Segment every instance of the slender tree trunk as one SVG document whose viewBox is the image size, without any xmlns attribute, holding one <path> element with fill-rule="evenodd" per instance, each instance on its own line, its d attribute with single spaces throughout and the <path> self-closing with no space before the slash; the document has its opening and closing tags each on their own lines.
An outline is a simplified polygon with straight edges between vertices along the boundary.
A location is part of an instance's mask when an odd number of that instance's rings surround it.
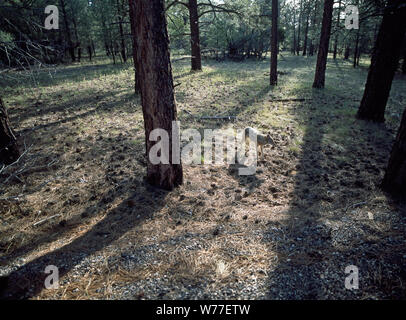
<svg viewBox="0 0 406 320">
<path fill-rule="evenodd" d="M 277 70 L 278 48 L 278 18 L 279 12 L 278 0 L 272 0 L 272 17 L 271 40 L 271 61 L 270 80 L 270 84 L 273 85 L 277 85 Z"/>
<path fill-rule="evenodd" d="M 344 54 L 344 60 L 348 60 L 350 55 L 350 47 L 348 46 L 346 46 Z"/>
<path fill-rule="evenodd" d="M 120 39 L 121 47 L 121 56 L 123 60 L 124 64 L 125 63 L 127 62 L 126 47 L 124 36 L 123 26 L 122 22 L 122 18 L 120 16 L 119 25 L 120 36 L 121 40 Z"/>
<path fill-rule="evenodd" d="M 403 0 L 389 0 L 383 18 L 378 35 L 371 61 L 371 65 L 368 76 L 363 97 L 357 116 L 360 119 L 370 120 L 376 122 L 385 122 L 384 115 L 388 98 L 390 93 L 392 83 L 398 64 L 402 42 L 406 28 L 406 7 L 400 7 L 404 4 Z"/>
<path fill-rule="evenodd" d="M 93 53 L 92 47 L 89 45 L 87 48 L 89 57 L 89 61 L 92 61 L 92 57 Z"/>
<path fill-rule="evenodd" d="M 317 19 L 318 7 L 318 1 L 316 0 L 314 10 L 314 14 L 312 18 L 312 28 L 313 34 L 314 34 L 316 30 Z M 309 56 L 313 56 L 314 54 L 314 38 L 313 40 L 314 35 L 312 35 L 311 40 L 310 38 L 309 52 Z"/>
<path fill-rule="evenodd" d="M 400 196 L 404 199 L 406 199 L 406 109 L 405 109 L 395 143 L 394 144 L 391 154 L 388 167 L 382 184 L 382 188 L 386 191 L 395 196 Z"/>
<path fill-rule="evenodd" d="M 309 51 L 308 55 L 311 56 L 315 55 L 314 54 L 314 45 L 312 39 L 309 46 Z"/>
<path fill-rule="evenodd" d="M 297 43 L 296 54 L 298 55 L 300 54 L 301 44 L 301 29 L 302 11 L 303 7 L 302 6 L 302 0 L 300 2 L 298 22 L 298 28 Z"/>
<path fill-rule="evenodd" d="M 123 63 L 123 60 L 122 53 L 117 42 L 114 42 L 114 46 L 115 54 L 120 58 L 120 62 Z"/>
<path fill-rule="evenodd" d="M 191 49 L 192 53 L 191 64 L 193 71 L 198 71 L 202 70 L 201 56 L 200 37 L 199 22 L 198 11 L 197 0 L 189 0 L 188 6 L 189 10 L 190 23 L 191 39 Z"/>
<path fill-rule="evenodd" d="M 135 74 L 134 80 L 135 78 L 135 92 L 136 94 L 140 93 L 139 81 L 137 79 L 137 73 L 136 62 L 137 58 L 136 51 L 136 44 L 135 39 L 136 31 L 135 10 L 136 0 L 129 0 L 129 11 L 131 27 L 132 36 L 133 44 L 132 42 L 133 52 L 133 58 Z"/>
<path fill-rule="evenodd" d="M 117 5 L 117 9 L 118 19 L 120 38 L 121 52 L 121 56 L 124 63 L 126 63 L 127 59 L 126 51 L 126 47 L 124 34 L 123 25 L 123 16 L 122 18 L 120 7 L 119 0 L 116 1 Z"/>
<path fill-rule="evenodd" d="M 360 27 L 357 31 L 355 46 L 354 55 L 353 67 L 356 68 L 357 64 L 357 58 L 359 54 L 359 45 L 360 31 Z"/>
<path fill-rule="evenodd" d="M 116 64 L 116 54 L 115 50 L 116 52 L 115 46 L 111 40 L 110 49 L 112 55 L 113 63 L 114 64 Z"/>
<path fill-rule="evenodd" d="M 80 62 L 81 58 L 81 45 L 78 33 L 77 23 L 76 22 L 75 13 L 72 7 L 71 8 L 71 13 L 73 28 L 73 32 L 75 36 L 74 51 L 77 47 L 78 49 L 78 62 Z"/>
<path fill-rule="evenodd" d="M 10 164 L 17 160 L 20 154 L 17 144 L 17 140 L 11 127 L 7 111 L 0 96 L 0 168 L 2 163 L 6 165 Z"/>
<path fill-rule="evenodd" d="M 339 0 L 339 3 L 337 17 L 336 28 L 335 41 L 334 46 L 333 59 L 336 60 L 337 54 L 338 43 L 339 31 L 340 23 L 341 5 L 341 0 Z"/>
<path fill-rule="evenodd" d="M 306 56 L 307 52 L 308 40 L 309 22 L 310 18 L 310 6 L 308 3 L 307 10 L 306 22 L 305 29 L 304 41 L 303 48 L 303 56 Z"/>
<path fill-rule="evenodd" d="M 361 53 L 361 48 L 359 48 L 358 50 L 357 59 L 357 63 L 356 61 L 357 66 L 359 66 Z"/>
<path fill-rule="evenodd" d="M 91 45 L 93 56 L 96 57 L 96 50 L 95 45 L 93 40 L 91 40 Z"/>
<path fill-rule="evenodd" d="M 323 88 L 325 84 L 325 74 L 327 62 L 329 45 L 330 36 L 331 32 L 332 20 L 332 16 L 334 0 L 325 0 L 324 5 L 324 9 L 322 25 L 318 55 L 314 82 L 313 85 L 314 88 Z"/>
<path fill-rule="evenodd" d="M 295 56 L 296 50 L 296 45 L 297 47 L 296 40 L 296 13 L 295 4 L 295 0 L 293 0 L 293 45 L 292 52 Z"/>
<path fill-rule="evenodd" d="M 173 163 L 172 152 L 172 136 L 177 142 L 179 138 L 178 134 L 173 135 L 173 121 L 176 121 L 177 114 L 169 49 L 169 40 L 165 15 L 164 0 L 136 0 L 135 12 L 136 30 L 134 37 L 136 45 L 136 67 L 140 84 L 142 107 L 143 111 L 146 140 L 147 168 L 147 179 L 151 184 L 164 189 L 171 190 L 182 184 L 183 180 L 182 164 Z M 170 164 L 152 164 L 149 155 L 151 149 L 156 143 L 149 140 L 150 134 L 154 129 L 161 129 L 166 131 L 169 137 L 169 159 Z"/>
<path fill-rule="evenodd" d="M 60 5 L 61 7 L 64 20 L 65 28 L 65 34 L 67 38 L 68 42 L 68 48 L 71 58 L 72 62 L 75 62 L 76 60 L 75 53 L 75 49 L 72 41 L 70 28 L 69 26 L 69 22 L 67 17 L 65 0 L 60 0 Z"/>
</svg>

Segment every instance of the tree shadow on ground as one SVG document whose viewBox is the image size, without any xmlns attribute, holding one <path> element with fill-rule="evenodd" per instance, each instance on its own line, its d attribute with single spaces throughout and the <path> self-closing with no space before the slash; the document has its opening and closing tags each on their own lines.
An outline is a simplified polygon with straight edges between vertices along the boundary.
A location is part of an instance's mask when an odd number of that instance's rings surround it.
<svg viewBox="0 0 406 320">
<path fill-rule="evenodd" d="M 137 179 L 132 186 L 137 190 L 131 194 L 116 207 L 108 209 L 108 204 L 112 202 L 118 196 L 122 194 L 121 188 L 113 189 L 99 203 L 100 210 L 107 210 L 106 216 L 91 229 L 68 244 L 31 261 L 14 271 L 5 278 L 0 281 L 2 285 L 1 291 L 3 299 L 29 299 L 39 294 L 44 288 L 44 281 L 47 275 L 43 272 L 48 265 L 53 265 L 59 267 L 59 275 L 61 278 L 82 261 L 91 255 L 103 249 L 107 246 L 111 244 L 133 228 L 142 225 L 143 221 L 153 217 L 154 213 L 164 206 L 164 201 L 168 193 L 150 186 Z M 90 215 L 94 214 L 91 206 L 82 212 L 82 216 Z"/>
<path fill-rule="evenodd" d="M 383 175 L 393 140 L 393 136 L 386 127 L 355 120 L 354 114 L 347 112 L 346 107 L 332 101 L 326 102 L 322 92 L 313 89 L 311 104 L 304 103 L 291 110 L 297 122 L 305 126 L 301 155 L 295 167 L 297 172 L 294 178 L 294 189 L 290 197 L 289 209 L 284 212 L 284 219 L 269 224 L 269 230 L 264 237 L 264 241 L 274 244 L 272 248 L 277 251 L 278 263 L 269 270 L 269 299 L 333 299 L 369 297 L 404 297 L 404 282 L 406 278 L 403 269 L 401 258 L 406 249 L 399 250 L 400 240 L 389 240 L 399 234 L 396 230 L 391 230 L 394 222 L 389 222 L 384 230 L 376 221 L 388 219 L 388 215 L 377 215 L 374 222 L 368 219 L 367 210 L 374 210 L 383 200 L 377 196 L 377 188 Z M 361 290 L 345 290 L 345 268 L 350 265 L 354 265 L 358 267 L 363 278 L 360 283 Z M 395 206 L 389 216 L 394 215 L 394 221 L 400 217 Z"/>
<path fill-rule="evenodd" d="M 97 113 L 107 113 L 119 109 L 126 111 L 135 111 L 129 108 L 131 107 L 123 108 L 124 104 L 134 98 L 134 93 L 125 93 L 121 98 L 114 101 L 99 101 L 111 95 L 107 94 L 104 96 L 98 96 L 97 101 L 90 92 L 88 95 L 72 101 L 58 105 L 55 105 L 45 111 L 41 111 L 40 114 L 30 111 L 24 113 L 24 116 L 18 116 L 18 120 L 13 120 L 17 123 L 19 123 L 23 120 L 43 116 L 47 114 L 53 114 L 63 112 L 69 109 L 69 116 L 58 116 L 58 120 L 36 125 L 35 127 L 21 130 L 18 134 L 23 134 L 32 130 L 45 129 L 56 127 L 61 124 L 72 122 L 76 120 L 85 118 L 90 115 Z M 94 102 L 96 106 L 90 109 L 84 110 L 84 107 Z"/>
<path fill-rule="evenodd" d="M 96 216 L 109 208 L 119 194 L 120 190 L 124 195 L 128 188 L 136 188 L 141 182 L 136 179 L 129 179 L 125 177 L 125 173 L 120 174 L 117 170 L 112 170 L 112 168 L 118 168 L 124 161 L 127 156 L 126 168 L 136 171 L 143 171 L 143 166 L 139 165 L 140 157 L 144 151 L 144 144 L 138 140 L 136 145 L 130 140 L 123 139 L 123 136 L 119 135 L 110 141 L 104 141 L 99 145 L 94 145 L 91 150 L 86 150 L 88 155 L 97 155 L 97 157 L 91 159 L 100 163 L 108 163 L 109 165 L 104 169 L 102 181 L 99 185 L 92 185 L 89 195 L 85 194 L 89 192 L 88 188 L 83 188 L 82 193 L 89 207 L 80 214 L 67 217 L 64 213 L 60 224 L 55 224 L 49 227 L 45 226 L 45 232 L 40 232 L 25 245 L 19 247 L 10 253 L 0 257 L 0 264 L 8 264 L 11 260 L 15 260 L 28 254 L 36 251 L 41 246 L 57 240 L 68 234 L 80 224 L 87 224 Z M 117 145 L 127 151 L 118 154 L 114 153 L 107 159 L 104 158 L 105 154 L 112 148 L 116 148 Z M 40 189 L 36 188 L 32 192 L 28 187 L 25 193 L 26 196 L 34 192 L 42 192 L 44 188 Z M 73 199 L 69 199 L 66 204 L 67 206 L 75 204 L 79 200 Z M 98 192 L 97 188 L 105 189 L 105 184 L 111 184 L 107 191 Z M 4 234 L 13 232 L 12 228 L 8 229 L 3 229 Z M 67 159 L 65 163 L 73 163 L 75 159 Z M 138 155 L 133 158 L 127 155 Z M 105 153 L 100 152 L 102 149 Z M 100 198 L 99 202 L 95 201 Z"/>
<path fill-rule="evenodd" d="M 76 64 L 53 68 L 54 67 L 48 67 L 47 69 L 39 70 L 38 72 L 34 71 L 32 75 L 29 76 L 30 81 L 25 82 L 29 85 L 33 77 L 35 80 L 31 87 L 39 86 L 42 87 L 46 87 L 58 85 L 65 83 L 67 81 L 80 81 L 84 79 L 89 80 L 96 79 L 104 75 L 112 75 L 117 74 L 128 68 L 128 65 L 122 64 L 103 63 L 97 62 L 99 63 L 86 63 Z M 6 79 L 5 77 L 0 77 L 0 84 L 5 87 L 20 85 L 21 84 L 19 78 Z M 27 74 L 31 74 L 29 71 Z"/>
<path fill-rule="evenodd" d="M 256 173 L 258 169 L 259 168 L 255 168 L 255 173 L 248 175 L 241 175 L 239 170 L 241 169 L 245 170 L 249 169 L 247 166 L 239 164 L 230 164 L 228 170 L 229 175 L 233 177 L 236 181 L 238 181 L 240 187 L 243 187 L 251 193 L 256 189 L 260 187 L 264 181 L 264 180 L 257 177 Z"/>
</svg>

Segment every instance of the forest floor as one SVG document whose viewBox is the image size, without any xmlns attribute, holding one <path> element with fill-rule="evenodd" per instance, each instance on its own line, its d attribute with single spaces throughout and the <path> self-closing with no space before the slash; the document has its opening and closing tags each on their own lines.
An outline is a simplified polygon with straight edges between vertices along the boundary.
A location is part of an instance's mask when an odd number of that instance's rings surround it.
<svg viewBox="0 0 406 320">
<path fill-rule="evenodd" d="M 163 192 L 145 184 L 144 132 L 140 100 L 133 92 L 133 69 L 131 65 L 113 65 L 105 60 L 46 69 L 36 75 L 33 84 L 29 74 L 22 72 L 5 73 L 0 80 L 3 97 L 25 153 L 18 163 L 0 173 L 0 277 L 0 289 L 5 297 L 40 299 L 393 299 L 406 298 L 406 206 L 385 196 L 379 188 L 406 100 L 406 78 L 397 74 L 388 105 L 385 124 L 377 125 L 355 119 L 367 75 L 367 66 L 353 69 L 350 62 L 329 60 L 325 90 L 311 89 L 316 58 L 296 57 L 284 53 L 280 60 L 279 86 L 269 87 L 269 61 L 225 62 L 204 61 L 204 72 L 191 73 L 188 60 L 175 62 L 173 69 L 181 128 L 242 128 L 250 126 L 271 134 L 276 143 L 275 148 L 265 147 L 265 157 L 254 176 L 238 176 L 235 166 L 194 165 L 184 166 L 185 184 L 172 192 Z M 44 289 L 45 269 L 48 265 L 58 266 L 61 279 L 59 290 Z M 359 268 L 359 290 L 345 289 L 346 269 L 350 264 Z M 201 115 L 238 117 L 235 121 L 200 120 Z"/>
</svg>

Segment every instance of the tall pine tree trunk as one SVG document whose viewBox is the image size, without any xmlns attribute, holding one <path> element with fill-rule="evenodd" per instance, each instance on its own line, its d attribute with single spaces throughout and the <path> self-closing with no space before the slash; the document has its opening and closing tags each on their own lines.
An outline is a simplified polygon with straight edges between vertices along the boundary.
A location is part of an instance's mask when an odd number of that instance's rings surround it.
<svg viewBox="0 0 406 320">
<path fill-rule="evenodd" d="M 406 199 L 406 109 L 405 109 L 395 143 L 394 144 L 390 158 L 387 170 L 382 184 L 382 188 L 386 191 L 390 193 L 395 196 L 400 196 Z"/>
<path fill-rule="evenodd" d="M 135 7 L 135 20 L 136 26 L 134 35 L 136 46 L 136 66 L 140 87 L 146 139 L 147 169 L 147 179 L 150 184 L 164 189 L 171 190 L 183 183 L 183 173 L 181 164 L 174 164 L 171 156 L 173 147 L 172 142 L 172 122 L 176 120 L 177 114 L 169 49 L 169 40 L 165 15 L 164 4 L 164 0 L 137 0 Z M 161 129 L 166 131 L 169 137 L 169 164 L 152 164 L 149 155 L 151 148 L 157 143 L 149 140 L 150 134 L 155 129 Z M 178 135 L 173 138 L 178 141 Z"/>
<path fill-rule="evenodd" d="M 188 3 L 190 21 L 191 41 L 191 49 L 192 53 L 191 64 L 193 71 L 198 71 L 202 70 L 201 56 L 200 39 L 199 20 L 198 13 L 197 0 L 189 0 L 189 5 Z"/>
<path fill-rule="evenodd" d="M 271 41 L 271 63 L 270 80 L 270 84 L 273 85 L 277 85 L 277 69 L 278 47 L 278 16 L 279 12 L 278 0 L 272 0 L 272 18 Z"/>
<path fill-rule="evenodd" d="M 392 83 L 398 64 L 402 42 L 406 28 L 406 6 L 400 7 L 404 4 L 404 0 L 389 0 L 383 18 L 378 35 L 371 61 L 371 64 L 364 93 L 357 116 L 360 119 L 370 120 L 376 122 L 385 122 L 384 115 L 388 98 L 390 93 Z"/>
<path fill-rule="evenodd" d="M 332 20 L 332 16 L 334 0 L 325 0 L 324 5 L 324 11 L 323 16 L 322 27 L 319 46 L 317 63 L 316 68 L 315 77 L 313 85 L 314 88 L 323 88 L 325 84 L 325 74 L 327 62 L 329 45 L 330 36 L 331 32 Z"/>
<path fill-rule="evenodd" d="M 7 111 L 0 96 L 0 168 L 2 163 L 6 165 L 10 164 L 17 160 L 20 154 L 17 144 L 17 140 L 14 134 L 10 124 Z"/>
</svg>

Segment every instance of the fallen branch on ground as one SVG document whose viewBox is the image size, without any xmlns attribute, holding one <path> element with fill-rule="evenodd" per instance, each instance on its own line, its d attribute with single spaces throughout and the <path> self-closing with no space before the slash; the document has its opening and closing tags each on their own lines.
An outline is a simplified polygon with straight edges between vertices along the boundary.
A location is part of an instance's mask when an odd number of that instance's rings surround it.
<svg viewBox="0 0 406 320">
<path fill-rule="evenodd" d="M 183 56 L 181 57 L 176 59 L 172 59 L 172 62 L 176 62 L 181 61 L 187 59 L 191 59 L 194 57 L 192 56 Z"/>
<path fill-rule="evenodd" d="M 238 117 L 234 116 L 203 116 L 199 118 L 203 120 L 208 120 L 212 119 L 217 120 L 234 120 Z"/>
<path fill-rule="evenodd" d="M 349 209 L 357 207 L 363 205 L 367 204 L 367 202 L 358 202 L 360 203 L 356 203 L 349 206 L 345 209 L 345 211 L 346 213 Z"/>
<path fill-rule="evenodd" d="M 273 99 L 270 101 L 275 102 L 297 102 L 312 101 L 312 99 L 310 98 L 292 98 L 288 99 Z"/>
<path fill-rule="evenodd" d="M 54 218 L 56 218 L 62 216 L 62 214 L 58 214 L 54 215 L 50 217 L 48 217 L 37 222 L 32 225 L 34 227 L 38 226 Z"/>
<path fill-rule="evenodd" d="M 33 145 L 32 144 L 29 148 L 24 151 L 16 161 L 11 164 L 7 166 L 2 166 L 4 167 L 0 170 L 0 174 L 7 169 L 15 165 L 16 164 L 18 164 L 25 154 L 27 154 L 30 149 L 31 149 Z"/>
</svg>

